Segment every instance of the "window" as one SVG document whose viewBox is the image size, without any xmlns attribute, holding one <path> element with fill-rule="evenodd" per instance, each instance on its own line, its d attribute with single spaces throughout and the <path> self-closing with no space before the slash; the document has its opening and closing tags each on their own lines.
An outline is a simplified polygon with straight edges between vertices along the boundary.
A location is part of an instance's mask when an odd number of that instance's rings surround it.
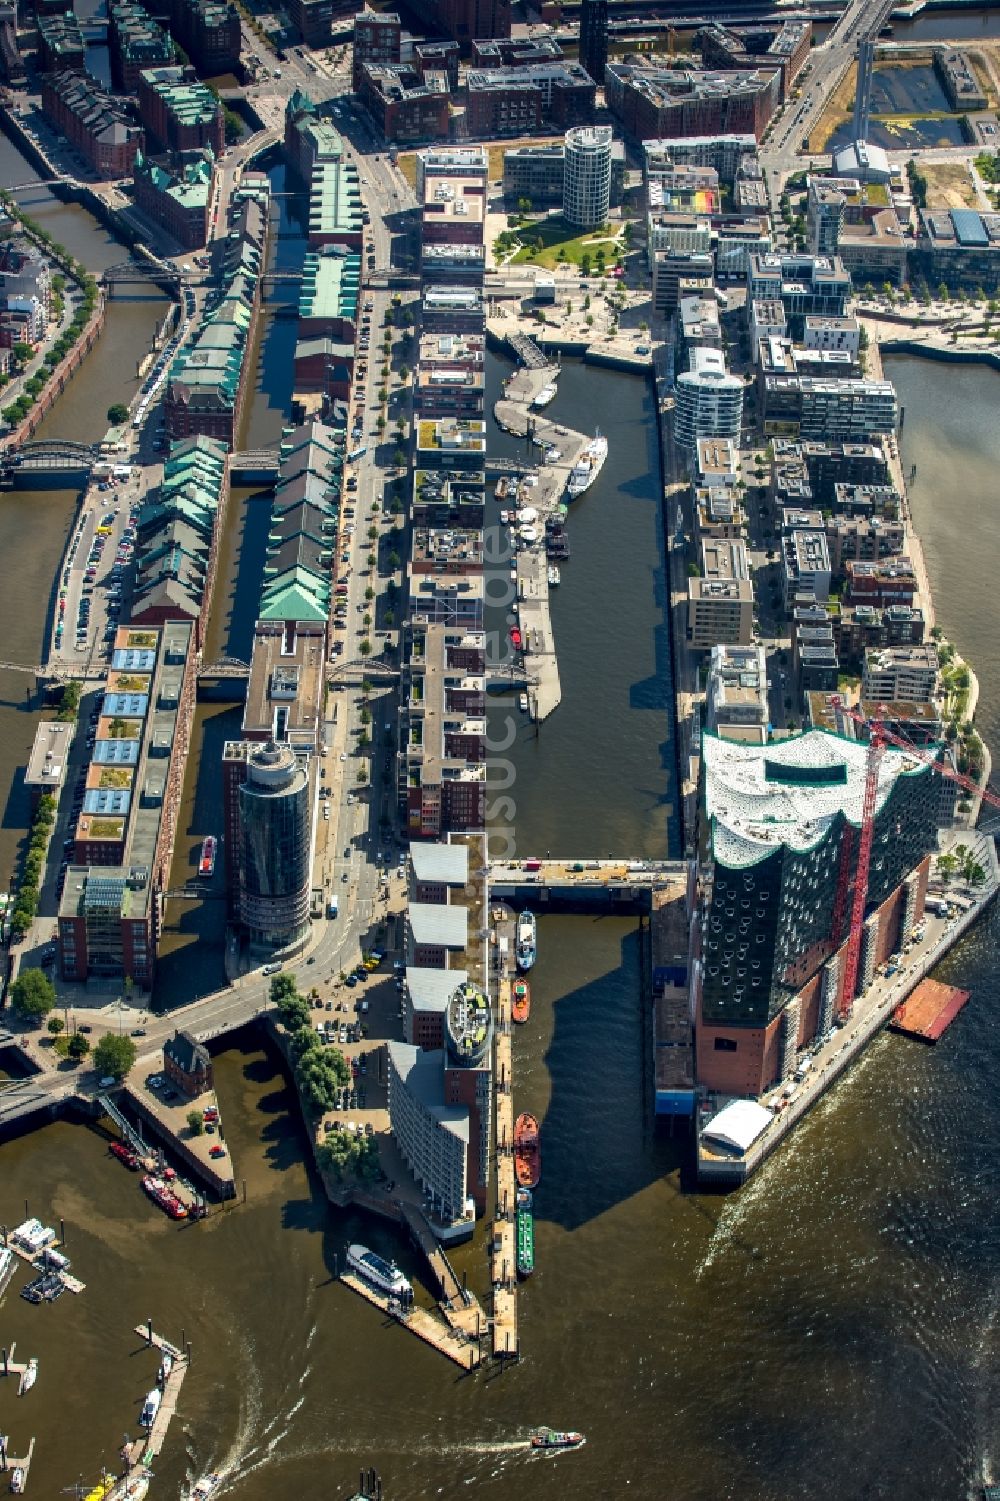
<svg viewBox="0 0 1000 1501">
<path fill-rule="evenodd" d="M 725 1052 L 736 1052 L 738 1047 L 737 1041 L 734 1039 L 719 1037 L 714 1038 L 714 1050 Z"/>
</svg>

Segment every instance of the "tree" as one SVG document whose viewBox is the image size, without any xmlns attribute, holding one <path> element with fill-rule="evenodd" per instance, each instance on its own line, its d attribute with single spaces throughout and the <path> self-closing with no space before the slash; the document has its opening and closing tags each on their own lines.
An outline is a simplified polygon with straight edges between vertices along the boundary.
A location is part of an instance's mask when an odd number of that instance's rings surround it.
<svg viewBox="0 0 1000 1501">
<path fill-rule="evenodd" d="M 937 860 L 937 868 L 942 880 L 946 883 L 950 880 L 951 876 L 957 871 L 959 862 L 956 856 L 950 852 L 939 856 Z"/>
<path fill-rule="evenodd" d="M 58 1036 L 64 1029 L 65 1025 L 63 1018 L 56 1016 L 51 1016 L 47 1023 L 47 1031 L 54 1036 Z"/>
<path fill-rule="evenodd" d="M 47 976 L 40 969 L 24 969 L 10 988 L 11 1006 L 15 1013 L 22 1021 L 38 1023 L 55 1007 L 55 990 Z"/>
<path fill-rule="evenodd" d="M 531 212 L 532 208 L 532 201 L 530 197 L 526 196 L 520 196 L 517 201 L 518 212 L 522 214 L 527 214 Z"/>
<path fill-rule="evenodd" d="M 204 1132 L 204 1118 L 202 1112 L 196 1109 L 191 1109 L 186 1116 L 186 1123 L 192 1136 L 201 1136 Z"/>
<path fill-rule="evenodd" d="M 103 1036 L 94 1049 L 93 1056 L 95 1069 L 100 1076 L 110 1076 L 118 1080 L 122 1080 L 135 1064 L 137 1054 L 136 1045 L 130 1037 L 110 1034 Z"/>
<path fill-rule="evenodd" d="M 350 1082 L 351 1071 L 339 1049 L 328 1047 L 318 1047 L 304 1052 L 297 1062 L 295 1068 L 295 1078 L 302 1097 L 304 1107 L 312 1116 L 318 1116 L 336 1105 L 339 1090 Z"/>
<path fill-rule="evenodd" d="M 401 562 L 400 555 L 396 550 L 391 550 L 388 555 L 387 562 L 390 569 L 395 570 L 399 567 Z"/>
<path fill-rule="evenodd" d="M 111 405 L 108 409 L 106 415 L 108 422 L 114 425 L 118 425 L 127 421 L 129 414 L 128 406 L 123 403 L 118 402 Z"/>
<path fill-rule="evenodd" d="M 241 117 L 229 108 L 224 108 L 224 128 L 226 145 L 233 145 L 242 139 L 244 131 Z"/>
<path fill-rule="evenodd" d="M 90 1052 L 90 1045 L 88 1039 L 81 1033 L 76 1031 L 67 1040 L 67 1055 L 76 1063 L 82 1062 Z"/>
</svg>

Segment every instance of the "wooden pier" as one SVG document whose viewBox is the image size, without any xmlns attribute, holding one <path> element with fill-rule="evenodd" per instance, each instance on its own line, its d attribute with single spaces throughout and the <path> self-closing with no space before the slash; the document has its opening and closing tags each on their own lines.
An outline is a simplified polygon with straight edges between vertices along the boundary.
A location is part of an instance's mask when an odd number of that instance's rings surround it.
<svg viewBox="0 0 1000 1501">
<path fill-rule="evenodd" d="M 23 1483 L 21 1489 L 22 1494 L 27 1490 L 30 1467 L 32 1462 L 36 1440 L 34 1435 L 30 1441 L 27 1453 L 24 1457 L 13 1456 L 6 1446 L 0 1448 L 0 1473 L 12 1474 L 17 1469 L 23 1470 Z"/>
<path fill-rule="evenodd" d="M 9 1349 L 0 1350 L 0 1376 L 5 1377 L 14 1376 L 18 1377 L 18 1396 L 23 1395 L 23 1383 L 25 1374 L 28 1368 L 28 1363 L 15 1361 L 14 1356 L 17 1344 L 13 1341 Z"/>
<path fill-rule="evenodd" d="M 153 1424 L 148 1433 L 127 1445 L 126 1468 L 129 1472 L 141 1465 L 148 1463 L 161 1452 L 171 1420 L 175 1413 L 181 1387 L 189 1366 L 189 1345 L 186 1352 L 156 1332 L 149 1324 L 134 1326 L 134 1332 L 142 1338 L 150 1348 L 155 1348 L 162 1355 L 169 1354 L 174 1362 L 163 1386 L 163 1396 Z"/>
<path fill-rule="evenodd" d="M 486 1323 L 478 1299 L 460 1283 L 447 1257 L 419 1209 L 403 1200 L 401 1207 L 405 1221 L 438 1280 L 439 1292 L 439 1307 L 446 1322 L 453 1331 L 464 1339 L 478 1341 Z"/>
<path fill-rule="evenodd" d="M 61 1281 L 65 1289 L 76 1296 L 86 1290 L 86 1284 L 66 1271 L 55 1267 L 47 1267 L 46 1262 L 46 1254 L 48 1250 L 61 1251 L 65 1255 L 64 1242 L 60 1241 L 51 1246 L 36 1252 L 32 1252 L 15 1242 L 12 1238 L 8 1238 L 6 1245 L 23 1262 L 33 1270 L 39 1273 L 49 1271 Z"/>
<path fill-rule="evenodd" d="M 402 1311 L 398 1301 L 378 1292 L 353 1273 L 346 1271 L 340 1274 L 341 1282 L 396 1322 L 467 1371 L 475 1370 L 481 1362 L 481 1354 L 478 1342 L 450 1328 L 427 1310 L 415 1307 Z"/>
<path fill-rule="evenodd" d="M 496 1001 L 494 1082 L 496 1105 L 496 1177 L 497 1207 L 490 1243 L 490 1265 L 493 1296 L 492 1353 L 496 1359 L 518 1356 L 516 1241 L 516 1195 L 513 1148 L 511 977 L 505 969 L 498 976 Z M 509 951 L 513 952 L 514 925 L 506 916 L 496 929 L 507 932 Z"/>
</svg>

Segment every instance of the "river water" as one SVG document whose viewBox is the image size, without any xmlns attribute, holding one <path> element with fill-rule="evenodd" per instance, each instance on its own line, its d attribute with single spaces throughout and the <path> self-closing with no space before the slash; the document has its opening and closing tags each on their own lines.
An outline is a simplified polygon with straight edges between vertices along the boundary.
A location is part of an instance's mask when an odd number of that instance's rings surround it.
<svg viewBox="0 0 1000 1501">
<path fill-rule="evenodd" d="M 327 1501 L 349 1488 L 361 1464 L 379 1467 L 389 1501 L 423 1497 L 678 1498 L 688 1501 L 968 1496 L 998 1436 L 996 1358 L 1000 1244 L 994 1165 L 1000 1144 L 994 1100 L 995 918 L 980 926 L 946 966 L 976 994 L 945 1040 L 933 1051 L 884 1035 L 745 1191 L 723 1198 L 682 1190 L 683 1146 L 651 1131 L 636 924 L 625 918 L 543 918 L 531 1024 L 517 1035 L 517 1103 L 542 1118 L 546 1160 L 537 1199 L 537 1272 L 520 1297 L 523 1361 L 512 1369 L 465 1378 L 333 1281 L 336 1255 L 355 1237 L 394 1255 L 419 1280 L 410 1250 L 370 1219 L 332 1213 L 304 1164 L 306 1148 L 283 1073 L 252 1032 L 233 1039 L 215 1063 L 228 1145 L 248 1198 L 197 1227 L 175 1228 L 151 1210 L 96 1130 L 60 1121 L 2 1146 L 0 1220 L 63 1217 L 84 1295 L 34 1310 L 8 1291 L 2 1308 L 2 1339 L 41 1359 L 39 1385 L 23 1403 L 0 1381 L 0 1427 L 16 1447 L 38 1434 L 31 1493 L 47 1498 L 113 1459 L 156 1372 L 130 1327 L 148 1316 L 163 1333 L 192 1340 L 194 1359 L 151 1495 L 177 1497 L 184 1476 L 228 1461 L 238 1466 L 228 1493 L 248 1501 Z M 573 555 L 553 603 L 564 703 L 536 740 L 521 722 L 513 751 L 517 837 L 524 850 L 665 852 L 676 848 L 658 484 L 648 391 L 641 381 L 567 365 L 552 415 L 608 433 L 612 453 L 600 482 L 572 508 Z M 907 410 L 903 456 L 919 466 L 914 502 L 943 623 L 983 676 L 982 724 L 990 739 L 998 707 L 990 671 L 999 623 L 987 571 L 1000 441 L 994 422 L 999 377 L 903 362 L 891 366 Z M 59 556 L 55 497 L 0 497 L 0 525 L 37 552 L 34 591 L 10 579 L 0 601 L 6 633 L 42 629 L 22 618 Z M 250 439 L 273 437 L 279 418 L 281 319 L 266 325 Z M 524 1439 L 538 1421 L 582 1428 L 588 1446 L 552 1461 L 531 1458 Z M 232 570 L 213 622 L 213 648 L 238 650 L 247 627 Z M 258 567 L 257 501 L 234 510 L 228 556 Z M 192 775 L 181 826 L 192 839 L 218 812 Z M 79 378 L 51 421 L 69 422 L 75 392 L 101 390 L 88 409 L 91 436 L 111 395 Z M 486 1265 L 483 1230 L 454 1260 L 481 1289 Z M 173 969 L 200 970 L 207 951 L 193 922 Z M 2 838 L 17 838 L 16 803 L 9 803 Z M 205 710 L 214 735 L 228 712 Z M 0 771 L 10 785 L 17 756 Z"/>
</svg>

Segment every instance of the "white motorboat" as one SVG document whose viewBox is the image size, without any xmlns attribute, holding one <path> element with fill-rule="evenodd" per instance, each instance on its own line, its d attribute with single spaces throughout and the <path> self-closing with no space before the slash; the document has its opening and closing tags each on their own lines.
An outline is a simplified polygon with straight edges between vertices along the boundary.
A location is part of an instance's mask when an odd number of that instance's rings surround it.
<svg viewBox="0 0 1000 1501">
<path fill-rule="evenodd" d="M 553 383 L 545 385 L 532 400 L 531 404 L 532 408 L 541 409 L 547 406 L 557 396 L 557 386 Z"/>
<path fill-rule="evenodd" d="M 139 1425 L 146 1430 L 150 1429 L 154 1422 L 162 1401 L 162 1391 L 158 1387 L 151 1390 L 147 1395 L 139 1419 Z"/>
<path fill-rule="evenodd" d="M 25 1395 L 35 1384 L 38 1374 L 38 1362 L 36 1358 L 31 1358 L 21 1376 L 18 1392 L 19 1397 Z"/>
<path fill-rule="evenodd" d="M 598 431 L 595 437 L 584 449 L 571 471 L 566 487 L 566 495 L 572 500 L 583 493 L 595 482 L 601 471 L 608 455 L 608 440 Z"/>
<path fill-rule="evenodd" d="M 561 581 L 561 576 L 560 569 L 555 565 L 550 565 L 547 570 L 547 582 L 550 587 L 555 587 L 559 585 Z"/>
</svg>

